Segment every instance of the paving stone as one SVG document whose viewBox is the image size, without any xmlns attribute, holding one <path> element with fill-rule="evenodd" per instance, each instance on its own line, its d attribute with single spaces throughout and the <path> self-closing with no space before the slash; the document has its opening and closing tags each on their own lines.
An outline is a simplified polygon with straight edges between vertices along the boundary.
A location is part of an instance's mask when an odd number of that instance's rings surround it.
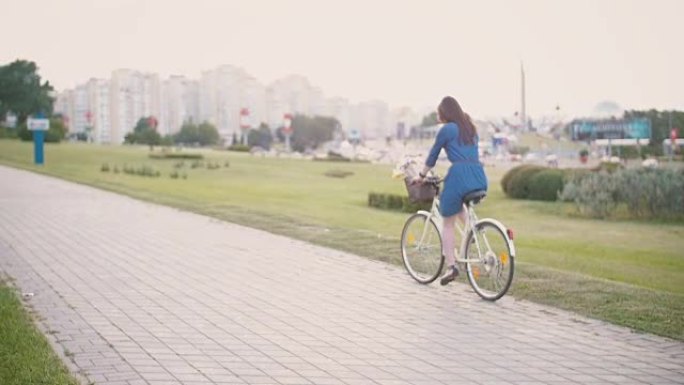
<svg viewBox="0 0 684 385">
<path fill-rule="evenodd" d="M 445 287 L 415 284 L 402 268 L 179 210 L 156 205 L 53 178 L 0 166 L 0 274 L 14 278 L 19 291 L 35 293 L 23 302 L 39 315 L 41 329 L 72 372 L 81 372 L 99 385 L 249 384 L 394 385 L 569 383 L 684 384 L 684 343 L 642 333 L 507 296 L 496 303 L 483 303 L 463 281 Z"/>
</svg>

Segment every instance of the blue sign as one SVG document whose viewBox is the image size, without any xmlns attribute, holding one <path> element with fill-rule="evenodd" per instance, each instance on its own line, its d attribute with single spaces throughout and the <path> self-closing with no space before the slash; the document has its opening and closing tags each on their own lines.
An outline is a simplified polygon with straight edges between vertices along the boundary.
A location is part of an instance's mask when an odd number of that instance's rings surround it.
<svg viewBox="0 0 684 385">
<path fill-rule="evenodd" d="M 651 121 L 646 118 L 634 118 L 636 119 L 606 120 L 573 120 L 569 125 L 571 136 L 573 140 L 619 139 L 650 139 L 652 135 Z"/>
<path fill-rule="evenodd" d="M 28 118 L 27 123 L 28 129 L 33 132 L 34 150 L 34 163 L 38 165 L 44 164 L 44 141 L 45 133 L 49 128 L 49 119 L 45 119 L 42 113 L 38 113 L 36 118 Z"/>
</svg>

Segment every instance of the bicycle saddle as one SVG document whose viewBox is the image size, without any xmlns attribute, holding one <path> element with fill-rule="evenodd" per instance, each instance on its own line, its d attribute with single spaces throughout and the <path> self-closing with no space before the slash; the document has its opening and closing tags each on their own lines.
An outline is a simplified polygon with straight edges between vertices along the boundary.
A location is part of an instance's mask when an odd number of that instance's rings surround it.
<svg viewBox="0 0 684 385">
<path fill-rule="evenodd" d="M 472 202 L 472 204 L 477 204 L 485 197 L 487 193 L 486 190 L 477 190 L 467 193 L 464 198 L 464 202 L 467 206 L 468 205 Z"/>
</svg>

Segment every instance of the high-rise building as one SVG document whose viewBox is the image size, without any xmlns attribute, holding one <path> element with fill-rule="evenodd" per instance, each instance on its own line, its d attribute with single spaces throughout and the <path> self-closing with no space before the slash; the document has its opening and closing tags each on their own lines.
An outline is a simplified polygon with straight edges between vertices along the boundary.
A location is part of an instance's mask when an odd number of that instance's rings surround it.
<svg viewBox="0 0 684 385">
<path fill-rule="evenodd" d="M 111 143 L 111 123 L 110 116 L 111 112 L 110 103 L 110 86 L 109 81 L 102 79 L 92 79 L 87 83 L 88 99 L 88 104 L 89 108 L 86 114 L 86 129 L 89 139 L 97 143 Z"/>
<path fill-rule="evenodd" d="M 352 108 L 350 123 L 355 128 L 366 138 L 373 139 L 386 137 L 388 135 L 393 135 L 393 129 L 390 125 L 389 112 L 389 107 L 385 102 L 377 100 L 359 103 Z"/>
<path fill-rule="evenodd" d="M 334 97 L 326 100 L 326 106 L 325 110 L 322 115 L 336 118 L 340 124 L 342 130 L 346 132 L 348 136 L 350 131 L 356 128 L 351 126 L 351 120 L 352 108 L 348 100 L 340 97 Z"/>
<path fill-rule="evenodd" d="M 159 132 L 162 136 L 174 134 L 180 131 L 183 124 L 189 121 L 197 122 L 199 118 L 198 82 L 190 80 L 182 76 L 172 76 L 162 83 L 162 92 L 161 115 L 159 118 Z"/>
<path fill-rule="evenodd" d="M 153 116 L 159 119 L 161 112 L 161 87 L 158 74 L 146 73 L 125 69 L 120 69 L 113 71 L 110 86 L 111 128 L 111 143 L 122 143 L 126 135 L 132 131 L 140 118 Z"/>
<path fill-rule="evenodd" d="M 84 84 L 76 86 L 72 93 L 70 111 L 70 133 L 85 133 L 89 122 L 89 112 L 90 110 L 87 84 Z"/>
<path fill-rule="evenodd" d="M 200 120 L 209 122 L 215 125 L 221 137 L 229 140 L 234 134 L 241 135 L 240 126 L 244 123 L 248 123 L 252 127 L 258 127 L 259 123 L 263 121 L 266 114 L 266 108 L 265 91 L 262 85 L 241 68 L 225 65 L 212 70 L 203 72 L 200 82 L 199 101 L 199 112 Z M 248 119 L 241 118 L 241 112 L 244 108 L 249 112 Z"/>
<path fill-rule="evenodd" d="M 99 143 L 120 144 L 141 118 L 155 116 L 159 123 L 157 130 L 162 136 L 178 132 L 184 123 L 191 120 L 199 124 L 206 121 L 214 125 L 222 136 L 229 144 L 234 134 L 242 134 L 241 127 L 245 125 L 255 129 L 263 122 L 273 129 L 282 126 L 284 114 L 322 115 L 337 118 L 343 130 L 368 138 L 382 138 L 396 135 L 398 124 L 405 124 L 407 131 L 417 118 L 413 112 L 405 109 L 390 111 L 386 103 L 378 100 L 354 104 L 343 98 L 326 98 L 321 89 L 311 85 L 307 78 L 299 75 L 292 75 L 276 80 L 266 87 L 242 68 L 226 65 L 203 72 L 199 80 L 191 80 L 182 76 L 172 76 L 162 82 L 157 74 L 125 69 L 113 70 L 110 80 L 94 79 L 72 90 L 66 90 L 59 94 L 55 106 L 55 111 L 63 113 L 69 120 L 70 131 L 76 133 L 88 131 L 91 139 Z"/>
</svg>

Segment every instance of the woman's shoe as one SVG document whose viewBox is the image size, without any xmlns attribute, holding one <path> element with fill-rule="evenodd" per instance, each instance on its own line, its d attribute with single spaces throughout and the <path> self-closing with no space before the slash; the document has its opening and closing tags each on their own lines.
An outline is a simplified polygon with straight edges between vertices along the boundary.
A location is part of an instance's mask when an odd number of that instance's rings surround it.
<svg viewBox="0 0 684 385">
<path fill-rule="evenodd" d="M 443 286 L 455 280 L 459 275 L 459 271 L 455 264 L 451 266 L 447 266 L 446 272 L 445 273 L 440 280 L 440 284 Z"/>
</svg>

